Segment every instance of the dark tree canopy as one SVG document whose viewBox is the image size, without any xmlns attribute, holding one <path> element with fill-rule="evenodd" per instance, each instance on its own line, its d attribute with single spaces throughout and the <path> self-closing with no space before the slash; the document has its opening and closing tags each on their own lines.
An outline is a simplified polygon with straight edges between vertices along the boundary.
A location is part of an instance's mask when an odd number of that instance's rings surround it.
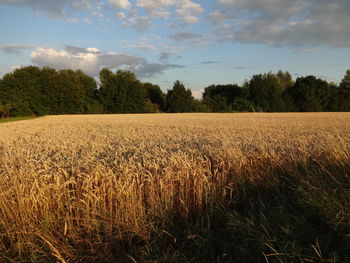
<svg viewBox="0 0 350 263">
<path fill-rule="evenodd" d="M 190 112 L 194 111 L 194 98 L 193 98 L 191 90 L 185 88 L 184 84 L 177 80 L 174 84 L 173 88 L 172 90 L 168 90 L 168 92 L 166 96 L 166 106 L 167 112 L 172 112 L 170 113 L 179 112 Z"/>
<path fill-rule="evenodd" d="M 86 75 L 82 70 L 56 70 L 48 67 L 40 68 L 33 66 L 28 66 L 16 70 L 3 76 L 0 80 L 0 117 L 55 114 L 115 113 L 143 113 L 166 112 L 238 112 L 261 111 L 265 112 L 318 111 L 350 111 L 350 70 L 348 70 L 339 85 L 312 76 L 300 77 L 294 82 L 289 72 L 280 71 L 254 75 L 241 86 L 236 84 L 216 85 L 211 85 L 205 88 L 202 96 L 202 100 L 194 99 L 191 90 L 186 88 L 182 82 L 176 81 L 171 89 L 165 95 L 159 86 L 151 83 L 141 83 L 131 71 L 119 70 L 114 73 L 109 69 L 105 68 L 100 71 L 99 78 L 99 86 L 93 77 Z"/>
<path fill-rule="evenodd" d="M 4 76 L 0 85 L 0 99 L 2 104 L 12 104 L 11 114 L 16 116 L 27 115 L 64 114 L 83 113 L 88 113 L 88 105 L 92 100 L 92 94 L 97 88 L 95 80 L 81 71 L 65 70 L 56 71 L 50 68 L 45 68 L 41 69 L 33 66 L 29 66 L 18 69 L 11 73 Z"/>
<path fill-rule="evenodd" d="M 156 111 L 165 111 L 165 95 L 162 91 L 158 85 L 155 85 L 151 83 L 143 83 L 143 86 L 146 92 L 146 97 L 149 103 L 153 104 L 153 107 L 155 107 Z"/>
<path fill-rule="evenodd" d="M 313 76 L 308 76 L 306 77 L 302 77 L 297 79 L 295 85 L 288 90 L 288 94 L 292 97 L 297 110 L 298 111 L 303 111 L 316 112 L 325 110 L 328 108 L 330 96 L 330 88 L 327 82 L 323 80 L 317 78 Z"/>
<path fill-rule="evenodd" d="M 342 80 L 340 84 L 340 88 L 341 88 L 345 89 L 350 90 L 350 69 L 348 70 L 347 70 L 346 74 Z"/>
<path fill-rule="evenodd" d="M 256 111 L 274 112 L 279 111 L 283 111 L 285 108 L 284 102 L 282 98 L 283 90 L 285 88 L 284 79 L 279 79 L 276 75 L 271 73 L 254 75 L 250 81 L 248 87 L 249 99 L 252 103 Z"/>
<path fill-rule="evenodd" d="M 107 113 L 137 113 L 144 112 L 145 106 L 145 102 L 146 92 L 140 81 L 136 78 L 135 74 L 129 71 L 118 70 L 115 74 L 108 69 L 102 69 L 100 73 L 100 77 L 101 85 L 99 91 L 101 103 L 105 106 Z"/>
<path fill-rule="evenodd" d="M 298 78 L 296 82 L 293 82 L 291 74 L 288 72 L 279 71 L 275 74 L 271 73 L 253 75 L 251 79 L 247 81 L 240 87 L 232 84 L 224 85 L 212 85 L 206 88 L 203 94 L 203 103 L 209 107 L 212 112 L 247 111 L 279 112 L 302 111 L 350 111 L 350 89 L 347 88 L 350 80 L 350 69 L 343 80 L 339 87 L 335 84 L 330 83 L 312 76 Z"/>
<path fill-rule="evenodd" d="M 245 90 L 239 86 L 235 84 L 229 84 L 227 85 L 212 85 L 206 88 L 205 89 L 203 95 L 203 102 L 214 112 L 226 112 L 234 110 L 233 105 L 234 101 L 240 98 L 245 96 Z"/>
</svg>

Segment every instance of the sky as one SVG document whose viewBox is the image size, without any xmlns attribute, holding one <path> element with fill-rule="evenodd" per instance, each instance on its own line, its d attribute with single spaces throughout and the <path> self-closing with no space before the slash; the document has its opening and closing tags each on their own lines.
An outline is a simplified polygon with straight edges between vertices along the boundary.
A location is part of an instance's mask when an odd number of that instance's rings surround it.
<svg viewBox="0 0 350 263">
<path fill-rule="evenodd" d="M 47 66 L 58 69 L 79 69 L 96 78 L 100 70 L 105 67 L 115 70 L 122 69 L 134 71 L 141 81 L 157 84 L 165 91 L 171 89 L 175 80 L 179 80 L 192 90 L 195 97 L 199 97 L 204 88 L 212 84 L 242 83 L 255 74 L 273 72 L 280 70 L 289 71 L 294 78 L 311 74 L 326 80 L 339 83 L 350 66 L 350 0 L 163 0 L 0 0 L 0 76 L 26 65 Z"/>
</svg>

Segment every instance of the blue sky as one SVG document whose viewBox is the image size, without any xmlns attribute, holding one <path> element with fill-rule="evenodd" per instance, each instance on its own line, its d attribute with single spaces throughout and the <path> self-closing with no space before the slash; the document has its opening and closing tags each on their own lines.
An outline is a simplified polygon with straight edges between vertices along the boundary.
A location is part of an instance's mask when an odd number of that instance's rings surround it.
<svg viewBox="0 0 350 263">
<path fill-rule="evenodd" d="M 48 66 L 59 69 L 63 68 L 82 69 L 87 73 L 96 77 L 101 68 L 106 67 L 113 69 L 128 69 L 134 71 L 141 80 L 159 84 L 164 91 L 171 88 L 174 81 L 180 80 L 198 96 L 205 87 L 211 84 L 241 83 L 254 74 L 280 70 L 287 70 L 295 77 L 312 74 L 329 81 L 340 82 L 350 65 L 350 0 L 210 0 L 206 1 L 186 0 L 6 0 L 0 0 L 0 76 L 19 67 L 27 65 Z"/>
</svg>

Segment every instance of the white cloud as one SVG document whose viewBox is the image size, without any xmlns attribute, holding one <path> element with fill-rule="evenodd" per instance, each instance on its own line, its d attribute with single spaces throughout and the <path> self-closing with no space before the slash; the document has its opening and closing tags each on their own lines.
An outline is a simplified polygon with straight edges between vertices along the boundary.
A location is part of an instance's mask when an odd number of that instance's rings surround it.
<svg viewBox="0 0 350 263">
<path fill-rule="evenodd" d="M 201 99 L 202 97 L 202 93 L 203 95 L 204 91 L 205 90 L 202 89 L 193 91 L 192 92 L 193 97 L 197 99 Z"/>
<path fill-rule="evenodd" d="M 155 45 L 150 43 L 149 40 L 150 39 L 143 38 L 138 41 L 134 41 L 122 40 L 121 42 L 125 44 L 127 48 L 135 48 L 150 51 L 154 51 L 158 48 Z"/>
<path fill-rule="evenodd" d="M 138 15 L 138 11 L 134 9 L 131 9 L 127 16 L 124 12 L 120 12 L 116 13 L 116 17 L 122 21 L 122 23 L 125 27 L 129 27 L 134 29 L 135 30 L 140 32 L 148 30 L 153 26 L 151 24 L 152 18 L 148 16 L 142 16 Z"/>
<path fill-rule="evenodd" d="M 74 18 L 67 18 L 67 21 L 71 23 L 77 23 L 75 24 L 79 23 L 78 19 Z"/>
<path fill-rule="evenodd" d="M 196 23 L 199 21 L 198 16 L 199 14 L 203 12 L 203 9 L 200 4 L 192 2 L 193 1 L 187 0 L 179 0 L 178 3 L 178 8 L 175 12 L 176 15 L 180 18 L 182 22 L 187 23 Z"/>
<path fill-rule="evenodd" d="M 115 7 L 122 9 L 127 9 L 131 7 L 131 3 L 127 0 L 109 0 L 109 4 L 113 5 Z"/>
<path fill-rule="evenodd" d="M 305 46 L 309 47 L 322 45 L 329 46 L 350 46 L 350 0 L 296 0 L 292 1 L 288 0 L 217 0 L 222 8 L 211 13 L 208 17 L 209 22 L 213 23 L 218 25 L 216 32 L 217 38 L 221 40 L 228 40 L 245 43 L 259 43 L 280 46 Z"/>
<path fill-rule="evenodd" d="M 145 10 L 153 18 L 157 17 L 168 18 L 172 14 L 183 23 L 195 23 L 199 21 L 198 16 L 200 14 L 204 11 L 200 4 L 194 2 L 190 0 L 136 0 L 136 6 Z"/>
<path fill-rule="evenodd" d="M 120 19 L 124 19 L 126 16 L 124 12 L 117 12 L 116 15 L 117 18 Z"/>
<path fill-rule="evenodd" d="M 10 71 L 14 71 L 23 67 L 25 66 L 22 65 L 14 65 L 10 67 Z"/>
<path fill-rule="evenodd" d="M 98 17 L 99 18 L 103 18 L 103 14 L 95 11 L 93 11 L 92 13 L 91 11 L 91 16 Z"/>
<path fill-rule="evenodd" d="M 150 77 L 159 74 L 168 69 L 182 67 L 179 65 L 150 63 L 144 58 L 125 53 L 113 52 L 105 52 L 95 48 L 83 48 L 70 46 L 66 46 L 64 49 L 58 50 L 50 48 L 38 48 L 31 53 L 31 62 L 41 67 L 48 66 L 57 69 L 81 69 L 91 76 L 98 76 L 100 70 L 104 67 L 112 69 L 125 69 L 133 71 L 141 78 L 146 77 Z"/>
<path fill-rule="evenodd" d="M 91 20 L 87 18 L 84 18 L 83 21 L 84 23 L 89 24 L 91 23 Z"/>
<path fill-rule="evenodd" d="M 73 12 L 73 11 L 84 10 L 92 8 L 94 2 L 96 5 L 96 0 L 0 0 L 0 4 L 4 4 L 21 7 L 29 8 L 37 12 L 39 12 L 52 17 L 59 18 L 64 17 Z"/>
<path fill-rule="evenodd" d="M 234 18 L 233 14 L 230 13 L 225 10 L 222 10 L 218 11 L 218 10 L 209 14 L 207 18 L 208 18 L 209 22 L 213 24 L 218 24 L 223 23 L 229 20 Z"/>
<path fill-rule="evenodd" d="M 159 54 L 158 60 L 163 63 L 167 63 L 170 57 L 177 59 L 181 57 L 177 53 L 184 50 L 184 48 L 178 42 L 174 43 L 170 43 L 174 40 L 169 41 L 169 38 L 164 38 L 158 35 L 150 34 L 146 37 L 142 37 L 136 40 L 130 41 L 125 39 L 120 41 L 126 48 L 134 48 L 149 51 L 155 52 Z"/>
<path fill-rule="evenodd" d="M 159 9 L 165 9 L 175 4 L 176 4 L 176 0 L 137 0 L 136 3 L 137 6 L 145 9 L 151 12 L 154 10 Z"/>
</svg>

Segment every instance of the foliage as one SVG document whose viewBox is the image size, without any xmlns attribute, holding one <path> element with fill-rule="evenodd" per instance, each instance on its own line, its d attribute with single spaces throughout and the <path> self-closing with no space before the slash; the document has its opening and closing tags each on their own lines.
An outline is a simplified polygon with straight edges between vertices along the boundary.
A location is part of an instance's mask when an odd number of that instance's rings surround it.
<svg viewBox="0 0 350 263">
<path fill-rule="evenodd" d="M 342 80 L 340 86 L 340 88 L 350 90 L 350 69 L 346 71 L 346 74 Z"/>
<path fill-rule="evenodd" d="M 0 82 L 0 105 L 11 105 L 10 111 L 3 111 L 3 116 L 23 116 L 56 114 L 115 113 L 145 113 L 168 112 L 247 112 L 251 111 L 268 112 L 350 111 L 350 70 L 348 70 L 339 86 L 333 83 L 329 83 L 313 76 L 300 77 L 294 82 L 290 73 L 281 71 L 254 75 L 241 86 L 236 84 L 216 85 L 211 85 L 205 88 L 201 100 L 194 100 L 191 90 L 186 88 L 179 80 L 175 82 L 173 88 L 164 94 L 159 86 L 148 82 L 144 83 L 138 80 L 133 72 L 120 70 L 114 73 L 109 69 L 105 68 L 100 71 L 98 86 L 95 79 L 87 75 L 82 70 L 55 70 L 47 67 L 43 68 L 29 66 L 18 69 L 11 73 L 4 75 Z"/>
<path fill-rule="evenodd" d="M 212 111 L 205 103 L 204 104 L 202 100 L 196 99 L 194 101 L 194 112 L 210 112 Z"/>
<path fill-rule="evenodd" d="M 284 110 L 284 102 L 282 98 L 283 90 L 285 87 L 284 83 L 276 75 L 271 73 L 264 74 L 254 75 L 250 81 L 248 89 L 249 95 L 249 99 L 252 103 L 256 111 L 273 112 L 279 112 Z"/>
<path fill-rule="evenodd" d="M 295 85 L 287 90 L 288 94 L 292 97 L 298 111 L 314 112 L 326 110 L 329 104 L 330 94 L 330 88 L 327 82 L 323 80 L 317 78 L 313 76 L 308 76 L 306 77 L 302 77 L 297 79 Z"/>
<path fill-rule="evenodd" d="M 158 111 L 165 111 L 165 95 L 162 91 L 158 85 L 156 85 L 149 83 L 143 83 L 143 87 L 145 88 L 146 92 L 146 97 L 150 103 L 157 105 L 158 105 Z"/>
<path fill-rule="evenodd" d="M 11 104 L 3 104 L 1 105 L 0 103 L 0 118 L 8 118 L 10 115 L 11 110 L 13 109 L 13 105 Z"/>
<path fill-rule="evenodd" d="M 79 70 L 75 71 L 71 70 L 63 70 L 57 71 L 50 68 L 39 69 L 38 67 L 28 66 L 16 70 L 12 73 L 5 75 L 0 83 L 0 99 L 3 104 L 12 104 L 13 108 L 10 115 L 17 116 L 35 115 L 58 114 L 87 113 L 90 105 L 94 103 L 93 94 L 97 88 L 95 80 Z"/>
<path fill-rule="evenodd" d="M 99 91 L 99 96 L 102 104 L 106 109 L 108 113 L 140 113 L 145 111 L 145 102 L 146 92 L 140 81 L 136 78 L 135 74 L 129 71 L 118 70 L 114 75 L 110 70 L 105 68 L 101 70 L 100 74 L 100 78 L 101 84 Z"/>
<path fill-rule="evenodd" d="M 350 89 L 346 88 L 350 78 L 350 71 L 348 71 L 339 87 L 333 83 L 329 83 L 313 76 L 301 77 L 294 82 L 289 72 L 278 71 L 276 74 L 272 73 L 254 75 L 240 87 L 237 85 L 214 85 L 208 86 L 203 94 L 203 103 L 209 107 L 214 112 L 222 112 L 239 111 L 244 112 L 249 111 L 272 112 L 291 112 L 300 111 L 304 112 L 317 111 L 350 111 Z"/>
<path fill-rule="evenodd" d="M 174 85 L 172 90 L 168 90 L 166 97 L 166 106 L 167 112 L 175 113 L 176 112 L 193 112 L 194 110 L 194 98 L 193 98 L 191 90 L 185 88 L 184 84 L 179 81 L 175 81 Z"/>
</svg>

